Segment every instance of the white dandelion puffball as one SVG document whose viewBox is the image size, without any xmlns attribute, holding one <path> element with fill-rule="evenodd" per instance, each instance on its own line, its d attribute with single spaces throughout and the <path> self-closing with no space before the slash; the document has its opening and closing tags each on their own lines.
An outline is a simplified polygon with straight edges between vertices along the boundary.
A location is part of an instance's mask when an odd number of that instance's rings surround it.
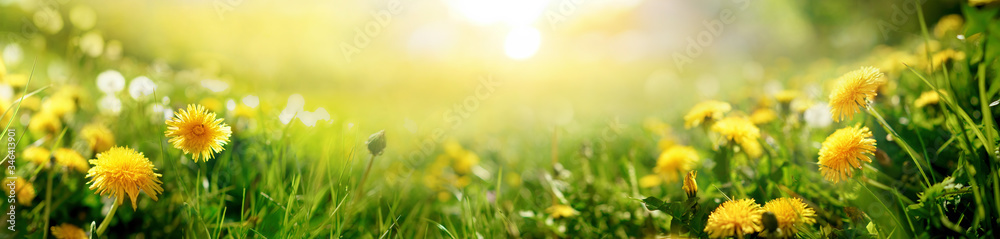
<svg viewBox="0 0 1000 239">
<path fill-rule="evenodd" d="M 99 89 L 103 92 L 107 94 L 113 94 L 118 92 L 124 89 L 125 85 L 125 79 L 123 75 L 117 71 L 113 70 L 108 70 L 101 73 L 97 76 L 97 85 Z"/>
<path fill-rule="evenodd" d="M 113 115 L 117 115 L 120 114 L 122 107 L 122 102 L 116 97 L 112 95 L 106 95 L 99 100 L 98 105 L 102 113 Z"/>
<path fill-rule="evenodd" d="M 129 86 L 129 93 L 133 98 L 137 100 L 141 98 L 152 94 L 156 90 L 157 86 L 151 79 L 145 76 L 139 76 L 132 80 Z"/>
<path fill-rule="evenodd" d="M 242 99 L 242 103 L 251 108 L 256 108 L 259 104 L 259 98 L 256 96 L 252 95 L 248 95 Z"/>
<path fill-rule="evenodd" d="M 91 57 L 97 57 L 101 55 L 104 51 L 104 40 L 101 34 L 94 31 L 92 31 L 85 34 L 80 38 L 79 42 L 79 46 L 82 51 L 87 55 Z"/>
<path fill-rule="evenodd" d="M 806 122 L 808 126 L 815 128 L 822 128 L 830 126 L 833 122 L 832 121 L 832 116 L 830 112 L 830 107 L 825 103 L 820 102 L 807 109 L 804 113 L 804 117 Z"/>
</svg>

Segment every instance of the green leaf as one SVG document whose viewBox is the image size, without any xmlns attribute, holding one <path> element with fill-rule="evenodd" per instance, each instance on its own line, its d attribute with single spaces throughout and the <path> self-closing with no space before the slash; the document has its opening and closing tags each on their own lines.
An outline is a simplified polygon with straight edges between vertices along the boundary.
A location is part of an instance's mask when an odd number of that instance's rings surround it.
<svg viewBox="0 0 1000 239">
<path fill-rule="evenodd" d="M 664 203 L 661 199 L 654 197 L 650 196 L 642 200 L 644 203 L 647 209 L 652 211 L 661 210 L 661 208 L 664 204 Z"/>
</svg>

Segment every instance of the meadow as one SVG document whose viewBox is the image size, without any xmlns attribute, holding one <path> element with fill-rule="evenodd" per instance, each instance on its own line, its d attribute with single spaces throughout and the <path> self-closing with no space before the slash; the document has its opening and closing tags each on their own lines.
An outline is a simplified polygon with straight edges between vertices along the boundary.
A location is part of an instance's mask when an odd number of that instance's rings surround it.
<svg viewBox="0 0 1000 239">
<path fill-rule="evenodd" d="M 675 26 L 660 17 L 682 12 L 652 12 L 669 9 L 650 1 L 543 1 L 544 5 L 516 1 L 478 5 L 472 1 L 395 1 L 337 2 L 209 1 L 201 3 L 0 0 L 0 118 L 8 150 L 3 166 L 4 223 L 0 238 L 995 238 L 1000 232 L 1000 138 L 996 112 L 1000 106 L 1000 2 L 991 0 L 843 2 L 745 1 L 669 5 L 694 9 L 689 28 L 659 35 L 645 30 Z M 532 21 L 521 22 L 526 6 L 535 6 Z M 435 12 L 438 5 L 459 10 Z"/>
</svg>

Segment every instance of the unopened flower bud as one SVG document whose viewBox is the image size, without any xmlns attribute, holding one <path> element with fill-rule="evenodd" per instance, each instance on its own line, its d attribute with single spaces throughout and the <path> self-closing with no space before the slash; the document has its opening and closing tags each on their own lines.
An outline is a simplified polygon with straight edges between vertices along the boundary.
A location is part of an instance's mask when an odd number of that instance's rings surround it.
<svg viewBox="0 0 1000 239">
<path fill-rule="evenodd" d="M 371 135 L 366 142 L 368 149 L 372 155 L 380 155 L 386 147 L 386 141 L 384 129 Z"/>
<path fill-rule="evenodd" d="M 698 190 L 696 182 L 697 171 L 691 171 L 689 172 L 688 172 L 684 180 L 682 188 L 685 192 L 688 197 L 689 198 L 693 198 L 697 197 L 697 192 Z"/>
</svg>

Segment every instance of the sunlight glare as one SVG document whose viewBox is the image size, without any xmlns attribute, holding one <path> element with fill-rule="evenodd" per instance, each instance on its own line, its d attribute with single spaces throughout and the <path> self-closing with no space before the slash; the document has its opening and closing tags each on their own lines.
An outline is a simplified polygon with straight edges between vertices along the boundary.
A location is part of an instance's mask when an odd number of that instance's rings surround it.
<svg viewBox="0 0 1000 239">
<path fill-rule="evenodd" d="M 505 41 L 505 51 L 507 56 L 516 60 L 523 60 L 532 57 L 537 51 L 541 42 L 541 37 L 539 31 L 532 27 L 519 27 L 511 30 L 508 34 Z"/>
<path fill-rule="evenodd" d="M 518 26 L 529 25 L 538 19 L 542 14 L 550 1 L 544 0 L 446 0 L 447 5 L 453 10 L 457 12 L 474 24 L 479 25 L 488 25 L 501 22 L 513 26 Z"/>
</svg>

